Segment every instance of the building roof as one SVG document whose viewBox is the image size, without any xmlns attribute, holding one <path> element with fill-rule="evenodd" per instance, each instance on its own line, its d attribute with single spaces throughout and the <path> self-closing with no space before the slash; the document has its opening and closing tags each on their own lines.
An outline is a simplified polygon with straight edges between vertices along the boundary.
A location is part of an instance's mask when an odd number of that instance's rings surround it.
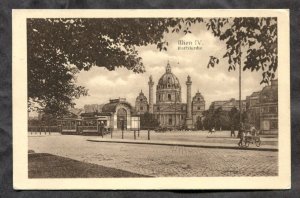
<svg viewBox="0 0 300 198">
<path fill-rule="evenodd" d="M 132 111 L 133 109 L 129 102 L 123 101 L 114 100 L 109 103 L 105 104 L 102 108 L 102 112 L 109 112 L 113 113 L 117 111 L 116 110 L 117 105 L 122 104 L 126 105 L 127 107 L 128 105 L 131 110 Z"/>
<path fill-rule="evenodd" d="M 72 108 L 68 110 L 70 111 L 69 112 L 77 116 L 78 116 L 85 111 L 82 109 Z"/>
<path fill-rule="evenodd" d="M 89 112 L 102 112 L 102 106 L 103 108 L 104 104 L 87 104 L 89 105 L 84 105 L 84 112 L 88 113 Z"/>
<path fill-rule="evenodd" d="M 256 91 L 258 92 L 254 92 L 249 96 L 252 97 L 259 97 L 261 91 Z"/>
<path fill-rule="evenodd" d="M 215 101 L 211 103 L 211 106 L 214 106 L 214 108 L 220 108 L 218 107 L 226 108 L 226 109 L 234 107 L 239 108 L 239 100 L 237 100 L 233 98 L 228 100 L 222 101 Z M 242 104 L 242 108 L 245 107 L 246 103 L 246 100 L 241 100 Z"/>
<path fill-rule="evenodd" d="M 82 113 L 81 116 L 84 117 L 90 117 L 105 116 L 111 116 L 111 113 L 107 112 L 88 112 L 86 113 Z"/>
<path fill-rule="evenodd" d="M 264 87 L 260 93 L 260 103 L 264 103 L 277 102 L 278 100 L 278 86 L 275 84 L 274 84 Z M 275 80 L 274 82 L 276 82 Z"/>
</svg>

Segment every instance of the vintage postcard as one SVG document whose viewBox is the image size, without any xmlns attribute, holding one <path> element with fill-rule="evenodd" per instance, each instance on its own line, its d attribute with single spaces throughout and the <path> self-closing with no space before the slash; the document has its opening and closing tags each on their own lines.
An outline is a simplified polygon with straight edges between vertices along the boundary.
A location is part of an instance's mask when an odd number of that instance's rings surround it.
<svg viewBox="0 0 300 198">
<path fill-rule="evenodd" d="M 290 125 L 290 74 L 289 51 L 289 10 L 227 10 L 13 10 L 13 176 L 15 189 L 203 189 L 289 189 L 291 180 Z"/>
</svg>

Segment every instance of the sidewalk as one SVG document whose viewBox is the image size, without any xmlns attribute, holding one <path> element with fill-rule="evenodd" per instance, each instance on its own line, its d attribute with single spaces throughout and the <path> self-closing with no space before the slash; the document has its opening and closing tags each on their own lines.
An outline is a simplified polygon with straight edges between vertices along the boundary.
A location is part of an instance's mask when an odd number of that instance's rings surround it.
<svg viewBox="0 0 300 198">
<path fill-rule="evenodd" d="M 155 140 L 143 140 L 123 139 L 110 139 L 107 137 L 102 138 L 100 137 L 92 137 L 87 139 L 87 141 L 93 142 L 97 142 L 101 143 L 102 142 L 107 143 L 111 143 L 142 144 L 150 145 L 171 146 L 179 146 L 188 147 L 209 148 L 230 149 L 247 150 L 268 151 L 272 151 L 277 152 L 279 148 L 275 145 L 264 145 L 264 141 L 260 147 L 256 147 L 255 144 L 250 144 L 248 148 L 244 147 L 238 147 L 237 142 L 238 144 L 238 140 L 237 139 L 236 144 L 230 143 L 214 143 L 208 142 L 210 143 L 204 142 L 194 142 L 174 141 L 169 141 L 163 140 L 165 141 Z"/>
</svg>

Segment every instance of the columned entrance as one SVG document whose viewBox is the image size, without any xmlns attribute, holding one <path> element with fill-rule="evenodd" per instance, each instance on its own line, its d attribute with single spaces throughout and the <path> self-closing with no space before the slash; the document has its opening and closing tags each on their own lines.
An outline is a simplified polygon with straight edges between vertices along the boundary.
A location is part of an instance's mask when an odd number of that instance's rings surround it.
<svg viewBox="0 0 300 198">
<path fill-rule="evenodd" d="M 122 124 L 124 124 L 124 130 L 128 129 L 127 128 L 127 112 L 125 108 L 120 108 L 119 110 L 118 108 L 117 115 L 117 127 L 120 131 L 122 128 Z"/>
</svg>

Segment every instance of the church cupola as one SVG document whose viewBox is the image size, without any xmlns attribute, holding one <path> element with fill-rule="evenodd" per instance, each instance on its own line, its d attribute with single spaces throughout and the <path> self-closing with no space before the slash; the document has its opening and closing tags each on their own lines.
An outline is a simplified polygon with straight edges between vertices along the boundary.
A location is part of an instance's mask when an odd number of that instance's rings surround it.
<svg viewBox="0 0 300 198">
<path fill-rule="evenodd" d="M 181 86 L 178 78 L 172 73 L 171 68 L 169 61 L 168 62 L 166 68 L 166 72 L 162 75 L 158 82 L 156 91 L 157 89 L 156 96 L 156 102 L 159 103 L 170 103 L 181 102 Z"/>
</svg>

